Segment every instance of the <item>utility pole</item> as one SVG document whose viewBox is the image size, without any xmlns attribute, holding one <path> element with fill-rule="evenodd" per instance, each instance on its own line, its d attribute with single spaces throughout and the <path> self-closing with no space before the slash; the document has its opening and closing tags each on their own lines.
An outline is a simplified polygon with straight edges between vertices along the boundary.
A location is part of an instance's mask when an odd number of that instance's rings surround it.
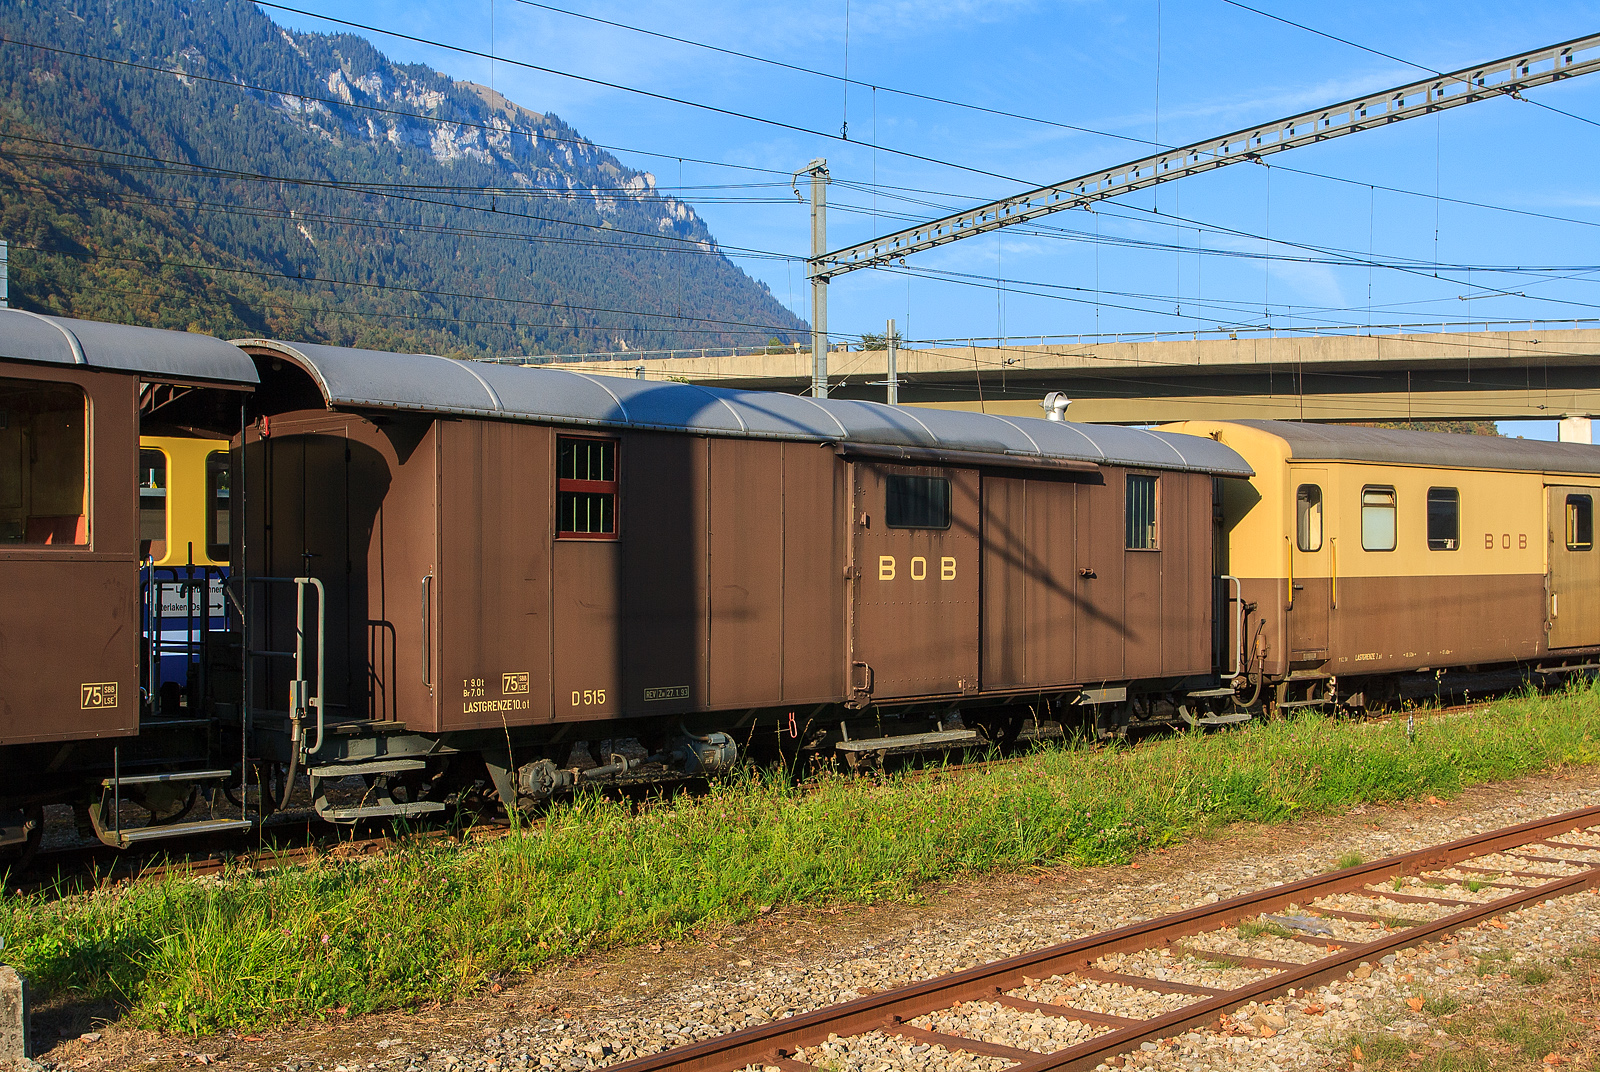
<svg viewBox="0 0 1600 1072">
<path fill-rule="evenodd" d="M 0 239 L 0 308 L 9 308 L 9 242 Z"/>
<path fill-rule="evenodd" d="M 826 223 L 826 186 L 830 180 L 825 158 L 817 158 L 793 174 L 793 180 L 806 173 L 811 179 L 811 258 L 808 262 L 807 273 L 811 280 L 813 329 L 812 336 L 813 372 L 812 397 L 826 398 L 828 394 L 827 367 L 828 340 L 827 327 L 827 295 L 828 277 L 822 273 L 821 256 L 827 252 Z"/>
<path fill-rule="evenodd" d="M 886 340 L 887 350 L 886 402 L 892 406 L 898 405 L 897 354 L 896 323 L 890 318 L 887 322 Z"/>
</svg>

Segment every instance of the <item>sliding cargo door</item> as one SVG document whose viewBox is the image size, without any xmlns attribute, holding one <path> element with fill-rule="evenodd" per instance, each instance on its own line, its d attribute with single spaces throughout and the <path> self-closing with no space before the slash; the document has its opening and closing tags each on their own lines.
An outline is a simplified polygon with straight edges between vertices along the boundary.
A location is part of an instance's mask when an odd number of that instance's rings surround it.
<svg viewBox="0 0 1600 1072">
<path fill-rule="evenodd" d="M 1600 645 L 1600 551 L 1595 548 L 1595 507 L 1600 488 L 1552 486 L 1547 488 L 1548 503 L 1549 593 L 1549 649 Z"/>
<path fill-rule="evenodd" d="M 438 422 L 438 567 L 430 595 L 435 635 L 431 648 L 437 661 L 437 708 L 442 730 L 501 729 L 550 720 L 552 644 L 550 621 L 552 443 L 549 428 L 512 422 L 442 421 Z M 615 636 L 604 639 L 614 648 Z"/>
<path fill-rule="evenodd" d="M 979 480 L 976 471 L 855 461 L 852 468 L 852 575 L 850 691 L 855 701 L 976 692 L 979 678 Z"/>
</svg>

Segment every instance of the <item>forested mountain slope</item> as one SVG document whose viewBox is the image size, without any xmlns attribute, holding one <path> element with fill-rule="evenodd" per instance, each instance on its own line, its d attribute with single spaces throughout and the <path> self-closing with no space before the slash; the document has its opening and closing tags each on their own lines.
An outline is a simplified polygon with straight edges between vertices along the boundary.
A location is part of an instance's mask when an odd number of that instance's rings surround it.
<svg viewBox="0 0 1600 1072">
<path fill-rule="evenodd" d="M 759 343 L 800 337 L 805 325 L 723 255 L 692 207 L 657 192 L 652 176 L 625 167 L 552 115 L 533 113 L 472 83 L 459 82 L 422 65 L 397 65 L 356 36 L 290 33 L 245 0 L 11 0 L 0 12 L 0 236 L 11 242 L 11 303 L 37 311 L 201 331 L 472 356 Z"/>
</svg>

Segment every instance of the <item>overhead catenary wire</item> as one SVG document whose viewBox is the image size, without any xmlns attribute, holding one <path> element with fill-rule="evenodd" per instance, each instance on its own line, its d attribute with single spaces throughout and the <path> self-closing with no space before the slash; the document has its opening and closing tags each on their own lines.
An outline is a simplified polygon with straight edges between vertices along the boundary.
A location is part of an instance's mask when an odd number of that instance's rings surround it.
<svg viewBox="0 0 1600 1072">
<path fill-rule="evenodd" d="M 226 211 L 244 214 L 259 214 L 305 222 L 315 222 L 357 226 L 368 226 L 392 229 L 413 229 L 391 221 L 376 221 L 350 217 L 337 217 L 291 210 L 286 213 L 273 213 L 262 210 L 220 206 L 204 206 L 220 211 Z M 473 237 L 501 237 L 520 240 L 524 240 L 524 236 L 511 232 L 489 232 L 471 229 L 417 225 L 414 229 L 437 233 L 458 233 Z M 1219 298 L 1203 303 L 1206 307 L 1228 311 L 1236 311 L 1231 306 L 1245 303 L 1231 303 Z M 1164 295 L 1111 291 L 1115 295 L 1151 300 L 1162 300 Z M 1260 257 L 1264 255 L 1248 251 L 1215 250 L 1216 255 Z M 568 238 L 550 240 L 578 244 L 610 245 L 610 243 L 592 242 Z M 1061 285 L 1025 280 L 1020 280 L 1021 285 L 1057 288 Z M 936 270 L 924 269 L 925 277 L 932 277 L 947 274 Z M 1137 308 L 1118 306 L 1129 311 L 1150 311 Z M 1494 270 L 1494 266 L 1471 266 L 1485 270 Z M 1560 271 L 1573 270 L 1568 266 L 1561 266 Z M 1087 288 L 1069 288 L 1075 290 L 1083 290 Z M 1315 258 L 1301 258 L 1310 261 Z M 1586 269 L 1592 271 L 1600 269 Z"/>
<path fill-rule="evenodd" d="M 495 57 L 496 61 L 535 71 L 695 109 L 832 141 L 848 143 L 848 139 L 838 134 L 806 127 L 798 124 L 692 100 L 607 80 L 504 57 Z M 391 37 L 483 59 L 491 58 L 482 51 L 385 28 L 343 19 L 266 0 L 255 0 L 259 5 Z M 902 149 L 879 145 L 881 151 L 898 156 L 990 178 L 1026 184 L 1029 180 Z"/>
<path fill-rule="evenodd" d="M 786 255 L 774 253 L 770 251 L 742 251 L 737 247 L 729 247 L 727 248 L 718 248 L 713 252 L 722 253 L 731 256 L 738 256 L 743 255 L 759 257 L 782 257 L 787 260 L 794 259 Z M 1523 212 L 1528 215 L 1546 215 L 1522 210 L 1511 209 L 1500 206 L 1484 205 L 1477 206 L 1501 211 L 1518 212 Z M 1321 176 L 1314 172 L 1301 172 L 1300 169 L 1288 168 L 1286 170 L 1292 171 L 1324 178 L 1333 178 L 1334 181 L 1352 182 L 1355 180 L 1348 180 L 1327 176 Z M 464 126 L 474 125 L 483 127 L 483 129 L 500 129 L 488 127 L 480 124 L 467 124 L 452 120 L 439 120 L 437 121 L 454 123 Z M 653 239 L 660 239 L 669 237 L 652 234 L 647 235 L 642 232 L 626 232 L 632 234 L 639 235 Z M 582 226 L 581 224 L 574 224 L 573 221 L 559 220 L 551 220 L 552 223 Z M 1480 288 L 1469 280 L 1463 284 L 1470 289 L 1476 290 L 1487 289 L 1485 288 Z M 453 205 L 453 207 L 475 208 L 478 206 L 469 206 L 457 205 L 451 202 L 432 202 L 432 203 Z M 1592 221 L 1572 220 L 1566 222 L 1579 223 L 1588 226 L 1596 226 Z M 353 107 L 347 102 L 330 100 L 329 104 L 336 103 L 343 107 Z M 641 248 L 648 249 L 655 249 L 660 247 L 650 246 L 646 247 L 636 246 L 624 246 L 621 248 L 632 248 L 637 249 Z M 417 116 L 410 113 L 401 113 L 397 111 L 397 114 L 404 114 L 416 119 L 430 118 Z M 1217 255 L 1231 255 L 1231 251 L 1217 251 Z M 773 174 L 777 174 L 776 169 L 751 169 L 754 170 L 766 170 Z M 378 193 L 377 191 L 368 189 L 369 190 L 357 190 L 356 192 Z M 1229 229 L 1220 228 L 1210 225 L 1206 225 L 1212 229 L 1225 231 Z M 1474 268 L 1467 267 L 1455 266 L 1463 270 L 1470 271 Z M 584 142 L 580 139 L 570 139 L 578 142 L 582 144 L 596 144 Z M 879 187 L 876 183 L 872 184 L 874 189 L 885 189 L 885 187 Z M 556 191 L 553 196 L 561 196 L 562 191 Z M 175 73 L 169 70 L 162 72 L 168 74 Z M 163 70 L 158 68 L 150 68 L 151 70 L 158 71 Z M 1397 191 L 1404 193 L 1415 193 L 1411 191 Z M 314 13 L 306 12 L 302 12 L 303 14 L 314 15 Z M 611 228 L 602 228 L 613 231 L 615 234 L 615 229 Z M 388 33 L 390 31 L 384 31 L 380 30 L 376 32 Z M 266 5 L 269 6 L 280 7 L 283 5 Z M 343 188 L 336 184 L 330 184 L 336 187 Z M 948 162 L 932 161 L 936 163 L 946 163 Z M 638 151 L 636 150 L 619 150 L 622 151 Z M 1161 222 L 1169 222 L 1167 218 Z M 190 77 L 205 77 L 203 76 L 187 76 Z M 555 140 L 570 140 L 568 139 L 552 139 Z M 1126 139 L 1129 140 L 1143 140 L 1141 139 Z M 1462 203 L 1473 204 L 1470 202 L 1464 202 Z M 284 10 L 296 10 L 286 8 Z M 585 189 L 582 193 L 588 193 Z M 604 147 L 596 145 L 597 148 Z M 970 171 L 976 169 L 966 169 Z M 530 217 L 537 219 L 540 217 Z M 1154 244 L 1150 247 L 1154 249 Z M 1552 301 L 1558 299 L 1548 299 Z M 398 36 L 407 36 L 405 35 L 395 35 Z M 471 51 L 469 50 L 459 50 L 462 51 Z M 578 78 L 583 76 L 574 76 Z M 1364 183 L 1362 185 L 1371 185 Z M 333 21 L 341 21 L 339 20 L 330 20 Z M 452 47 L 450 46 L 441 46 L 444 47 Z M 314 16 L 321 18 L 322 16 Z M 1385 267 L 1390 267 L 1386 264 Z"/>
<path fill-rule="evenodd" d="M 152 267 L 169 267 L 355 288 L 380 292 L 411 294 L 429 297 L 492 302 L 512 305 L 606 314 L 646 317 L 775 332 L 794 332 L 793 326 L 766 324 L 633 309 L 576 305 L 565 302 L 548 302 L 531 299 L 403 286 L 312 274 L 306 275 L 252 268 L 221 266 L 162 257 L 134 257 L 83 250 L 59 249 L 16 241 L 10 243 L 10 249 L 58 255 L 72 258 L 112 261 Z"/>
<path fill-rule="evenodd" d="M 1003 118 L 1008 118 L 1143 145 L 1155 144 L 1144 138 L 1038 117 L 887 85 L 854 79 L 822 70 L 797 65 L 747 52 L 718 46 L 584 13 L 530 0 L 517 0 L 527 6 L 672 42 L 827 80 L 834 80 L 857 87 Z"/>
<path fill-rule="evenodd" d="M 1436 69 L 1316 28 L 1234 0 L 1220 0 L 1226 4 L 1350 47 L 1408 66 L 1425 73 L 1446 78 L 1446 73 Z M 1600 126 L 1599 122 L 1521 95 L 1517 91 L 1501 89 L 1502 94 L 1512 98 L 1593 126 Z"/>
<path fill-rule="evenodd" d="M 187 79 L 251 92 L 289 97 L 336 107 L 378 113 L 422 122 L 500 134 L 515 134 L 560 143 L 772 175 L 787 181 L 773 183 L 774 188 L 787 188 L 790 171 L 593 141 L 580 137 L 564 137 L 540 130 L 472 122 L 301 92 L 73 50 L 0 35 L 0 43 Z M 865 82 L 853 83 L 861 86 L 937 103 L 1159 148 L 1172 148 L 1143 138 L 1056 121 Z M 672 36 L 524 0 L 518 2 L 734 55 L 827 78 L 838 76 Z M 1600 227 L 1600 221 L 1590 220 L 1452 197 L 1441 197 L 1447 203 L 1589 227 Z M 1286 172 L 1408 196 L 1431 198 L 1436 195 L 1294 167 L 1280 162 L 1273 165 Z M 978 196 L 892 185 L 874 184 L 870 188 L 891 197 L 899 193 L 922 193 L 976 200 Z M 473 187 L 478 190 L 537 195 L 544 191 L 513 187 L 497 188 Z M 834 183 L 868 187 L 864 184 L 835 176 Z M 953 209 L 959 206 L 928 203 L 930 208 Z M 450 189 L 442 186 L 425 186 L 421 188 Z M 553 197 L 567 191 L 550 191 Z"/>
<path fill-rule="evenodd" d="M 689 157 L 626 146 L 605 144 L 578 137 L 564 137 L 540 130 L 513 127 L 503 128 L 490 124 L 430 115 L 333 97 L 325 97 L 279 87 L 271 87 L 73 50 L 0 35 L 0 44 L 7 44 L 170 76 L 180 75 L 188 79 L 251 92 L 284 96 L 331 106 L 394 116 L 432 124 L 453 126 L 496 134 L 518 134 L 554 142 L 672 160 L 680 159 L 702 165 L 755 172 L 788 178 L 788 171 L 729 162 Z"/>
<path fill-rule="evenodd" d="M 271 89 L 182 71 L 183 77 L 213 82 L 238 88 L 246 88 L 261 92 L 270 92 L 299 97 L 303 99 L 317 100 L 336 106 L 357 108 L 403 116 L 409 118 L 485 130 L 496 133 L 501 129 L 485 124 L 478 124 L 465 121 L 444 119 L 440 117 L 424 116 L 413 113 L 344 101 L 333 98 L 319 98 L 280 89 Z M 167 68 L 163 68 L 63 49 L 12 39 L 0 39 L 10 43 L 83 58 L 118 64 L 164 74 L 176 74 L 181 73 Z M 1527 210 L 1494 205 L 1454 198 L 1445 198 L 1451 202 L 1494 211 L 1506 212 L 1586 226 L 1600 226 L 1600 223 Z M 576 196 L 577 190 L 526 190 L 508 188 L 457 187 L 461 191 L 472 190 L 486 192 L 493 192 L 497 190 L 529 196 L 570 197 Z M 1376 184 L 1362 182 L 1286 166 L 1279 164 L 1287 171 L 1336 182 L 1341 182 L 1376 187 Z M 529 133 L 530 137 L 543 137 L 549 140 L 562 141 L 601 148 L 606 146 L 580 139 L 564 139 L 538 131 Z M 686 158 L 701 163 L 708 163 L 718 166 L 730 166 L 762 171 L 771 174 L 780 174 L 774 169 L 760 169 L 750 168 L 746 165 L 725 165 L 721 162 L 699 160 L 695 158 Z M 1384 190 L 1412 196 L 1424 197 L 1429 196 L 1418 191 L 1410 191 L 1395 187 L 1381 186 Z M 882 192 L 889 196 L 895 196 L 900 187 L 886 187 L 873 184 L 874 194 Z M 423 184 L 392 184 L 398 186 L 409 186 L 421 188 L 449 189 L 441 186 L 427 186 Z M 783 256 L 767 252 L 749 251 L 750 256 Z M 648 151 L 619 147 L 609 147 L 622 151 L 646 153 Z M 596 193 L 601 192 L 598 188 L 578 188 L 587 193 Z M 730 253 L 745 252 L 732 248 L 725 248 Z M 945 193 L 940 196 L 962 196 Z M 664 237 L 652 234 L 651 238 Z M 935 191 L 921 191 L 925 192 L 939 194 Z M 636 192 L 628 189 L 630 195 Z"/>
<path fill-rule="evenodd" d="M 351 193 L 366 193 L 391 199 L 519 217 L 546 223 L 614 234 L 642 237 L 673 245 L 637 248 L 671 249 L 677 247 L 698 246 L 704 239 L 630 230 L 605 224 L 592 224 L 535 214 L 412 196 L 391 189 L 371 188 L 359 182 L 266 174 L 156 157 L 16 134 L 0 132 L 0 141 L 10 140 L 87 152 L 145 162 L 141 164 L 120 164 L 66 157 L 40 157 L 57 162 L 89 167 L 158 170 L 164 174 L 183 175 L 186 168 L 194 175 L 273 184 L 284 184 Z M 771 251 L 713 245 L 714 249 L 778 258 L 790 256 Z M 151 163 L 161 165 L 159 169 L 148 168 Z"/>
</svg>

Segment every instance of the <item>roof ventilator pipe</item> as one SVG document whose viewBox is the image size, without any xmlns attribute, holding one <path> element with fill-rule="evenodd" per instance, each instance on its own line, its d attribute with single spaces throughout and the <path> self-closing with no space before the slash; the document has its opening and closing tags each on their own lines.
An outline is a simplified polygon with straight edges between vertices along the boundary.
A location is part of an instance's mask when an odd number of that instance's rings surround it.
<svg viewBox="0 0 1600 1072">
<path fill-rule="evenodd" d="M 1062 391 L 1052 391 L 1047 394 L 1040 404 L 1041 408 L 1046 410 L 1046 419 L 1058 422 L 1064 421 L 1064 413 L 1072 400 Z"/>
</svg>

